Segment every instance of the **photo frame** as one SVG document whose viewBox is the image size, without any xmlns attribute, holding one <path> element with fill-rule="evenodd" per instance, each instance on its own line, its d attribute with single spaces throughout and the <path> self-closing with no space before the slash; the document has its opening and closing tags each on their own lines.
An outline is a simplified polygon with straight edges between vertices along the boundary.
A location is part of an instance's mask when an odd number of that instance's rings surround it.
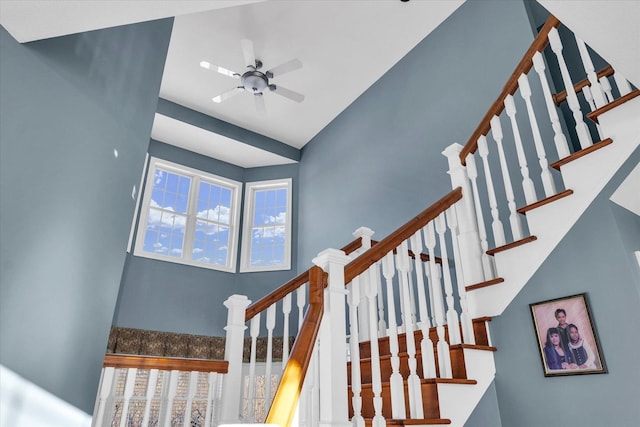
<svg viewBox="0 0 640 427">
<path fill-rule="evenodd" d="M 530 304 L 530 308 L 537 342 L 545 376 L 559 376 L 608 373 L 590 310 L 586 293 L 574 295 Z"/>
</svg>

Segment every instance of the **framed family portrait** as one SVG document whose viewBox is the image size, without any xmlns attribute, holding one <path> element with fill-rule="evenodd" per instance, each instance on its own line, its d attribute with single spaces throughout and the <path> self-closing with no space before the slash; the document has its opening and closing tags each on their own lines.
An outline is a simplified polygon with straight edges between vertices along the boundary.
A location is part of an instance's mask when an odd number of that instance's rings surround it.
<svg viewBox="0 0 640 427">
<path fill-rule="evenodd" d="M 584 293 L 530 304 L 532 318 L 545 376 L 556 376 L 606 373 L 607 370 L 587 300 L 587 295 Z"/>
</svg>

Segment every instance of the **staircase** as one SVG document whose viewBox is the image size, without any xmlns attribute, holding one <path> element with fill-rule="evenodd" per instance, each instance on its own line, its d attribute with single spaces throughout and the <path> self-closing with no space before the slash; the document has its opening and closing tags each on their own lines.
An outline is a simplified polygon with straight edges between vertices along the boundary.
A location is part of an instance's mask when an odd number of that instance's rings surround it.
<svg viewBox="0 0 640 427">
<path fill-rule="evenodd" d="M 363 227 L 355 231 L 356 240 L 340 250 L 326 249 L 313 260 L 315 266 L 251 305 L 246 297 L 234 295 L 225 302 L 229 312 L 225 350 L 224 380 L 208 387 L 206 424 L 265 423 L 289 426 L 345 425 L 382 427 L 386 425 L 464 425 L 496 375 L 489 324 L 503 312 L 628 157 L 640 144 L 640 92 L 610 67 L 596 73 L 583 41 L 575 39 L 587 78 L 575 84 L 569 78 L 562 52 L 563 46 L 556 29 L 561 23 L 551 16 L 465 147 L 455 143 L 442 152 L 448 159 L 453 191 L 379 242 L 372 241 L 373 231 Z M 549 84 L 543 53 L 549 44 L 546 55 L 556 55 L 563 81 Z M 282 342 L 282 363 L 272 361 L 273 332 L 288 336 L 298 331 L 292 349 L 285 338 Z M 266 330 L 266 361 L 256 361 L 256 343 Z M 243 363 L 242 350 L 246 333 L 252 342 L 250 359 Z M 95 411 L 102 413 L 108 392 L 102 389 Z M 558 104 L 568 102 L 570 115 L 561 120 Z M 570 127 L 577 137 L 574 150 L 565 135 Z M 552 96 L 554 84 L 566 88 Z M 292 326 L 292 313 L 297 314 L 298 323 Z"/>
</svg>

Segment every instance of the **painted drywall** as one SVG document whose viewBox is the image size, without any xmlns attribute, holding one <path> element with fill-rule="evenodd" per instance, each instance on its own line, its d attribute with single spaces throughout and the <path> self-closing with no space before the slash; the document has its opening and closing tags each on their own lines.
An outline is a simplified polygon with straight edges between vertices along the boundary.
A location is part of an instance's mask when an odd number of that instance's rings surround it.
<svg viewBox="0 0 640 427">
<path fill-rule="evenodd" d="M 247 273 L 231 273 L 151 259 L 128 254 L 123 272 L 117 306 L 113 320 L 114 325 L 125 327 L 193 334 L 224 336 L 228 310 L 223 305 L 224 300 L 232 294 L 246 295 L 254 301 L 263 296 L 295 276 L 295 269 L 271 272 Z M 293 178 L 293 191 L 292 264 L 295 268 L 297 231 L 297 197 L 298 164 L 283 165 L 246 169 L 152 140 L 149 146 L 149 155 L 241 182 L 248 182 L 284 178 Z"/>
<path fill-rule="evenodd" d="M 19 45 L 4 29 L 0 29 L 0 187 L 0 235 L 0 362 L 25 378 L 88 413 L 92 413 L 106 344 L 120 281 L 134 203 L 131 196 L 133 186 L 137 185 L 147 148 L 172 26 L 170 19 L 73 35 Z"/>
<path fill-rule="evenodd" d="M 640 370 L 637 366 L 638 343 L 636 338 L 640 327 L 640 298 L 638 294 L 638 275 L 633 264 L 629 246 L 640 241 L 640 217 L 634 215 L 610 201 L 609 197 L 640 159 L 640 148 L 634 153 L 595 200 L 503 314 L 491 321 L 491 331 L 494 344 L 499 350 L 496 354 L 496 387 L 502 421 L 504 426 L 570 426 L 597 427 L 607 425 L 622 427 L 637 426 L 640 414 L 637 397 L 640 393 Z M 554 377 L 544 377 L 530 312 L 530 303 L 587 292 L 593 318 L 608 369 L 607 374 Z"/>
<path fill-rule="evenodd" d="M 500 415 L 495 384 L 495 380 L 489 386 L 478 404 L 466 422 L 464 427 L 501 427 L 502 423 Z"/>
<path fill-rule="evenodd" d="M 314 255 L 328 247 L 340 247 L 353 239 L 351 233 L 360 226 L 368 226 L 376 232 L 374 238 L 382 238 L 440 198 L 451 189 L 446 158 L 440 153 L 453 142 L 464 144 L 502 89 L 504 84 L 534 38 L 523 2 L 469 0 L 352 104 L 303 149 L 300 167 L 300 217 L 299 270 L 308 268 Z"/>
</svg>

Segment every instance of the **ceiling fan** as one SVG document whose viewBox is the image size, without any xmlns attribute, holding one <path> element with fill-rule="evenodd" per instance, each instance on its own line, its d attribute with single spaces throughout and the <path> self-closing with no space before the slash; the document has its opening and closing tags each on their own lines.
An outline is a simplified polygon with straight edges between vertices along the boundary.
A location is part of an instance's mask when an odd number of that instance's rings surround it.
<svg viewBox="0 0 640 427">
<path fill-rule="evenodd" d="M 240 85 L 231 89 L 212 98 L 212 102 L 220 103 L 242 92 L 247 91 L 254 95 L 257 111 L 264 111 L 264 105 L 263 94 L 267 89 L 272 92 L 299 103 L 304 100 L 304 95 L 278 85 L 271 83 L 270 79 L 298 69 L 302 67 L 302 62 L 298 59 L 293 59 L 263 72 L 261 70 L 263 66 L 262 61 L 255 58 L 253 43 L 251 40 L 243 39 L 241 43 L 247 70 L 243 73 L 238 73 L 217 65 L 212 64 L 207 61 L 200 61 L 200 67 L 240 80 Z"/>
</svg>

